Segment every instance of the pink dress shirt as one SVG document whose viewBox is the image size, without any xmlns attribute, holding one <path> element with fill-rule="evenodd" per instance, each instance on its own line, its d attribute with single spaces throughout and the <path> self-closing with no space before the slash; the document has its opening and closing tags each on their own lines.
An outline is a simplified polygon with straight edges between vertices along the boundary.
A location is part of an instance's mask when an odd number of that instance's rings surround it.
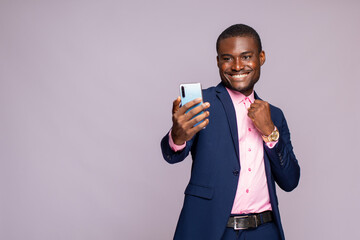
<svg viewBox="0 0 360 240">
<path fill-rule="evenodd" d="M 234 214 L 238 214 L 257 213 L 272 209 L 271 207 L 265 172 L 263 141 L 261 135 L 254 126 L 251 120 L 247 115 L 247 110 L 254 101 L 254 92 L 247 97 L 241 93 L 226 88 L 233 102 L 236 114 L 239 144 L 240 164 L 241 167 L 237 189 L 231 213 Z M 170 131 L 169 136 L 169 143 L 171 148 L 175 151 L 179 151 L 186 147 L 186 143 L 180 146 L 174 143 Z M 276 145 L 277 142 L 266 143 L 267 147 L 272 148 Z"/>
<path fill-rule="evenodd" d="M 251 120 L 247 115 L 248 110 L 247 110 L 254 101 L 254 91 L 247 97 L 239 92 L 227 89 L 235 108 L 238 130 L 240 162 L 241 169 L 240 170 L 238 185 L 231 214 L 236 214 L 257 213 L 272 209 L 271 207 L 265 172 L 264 159 L 263 139 L 253 124 Z"/>
</svg>

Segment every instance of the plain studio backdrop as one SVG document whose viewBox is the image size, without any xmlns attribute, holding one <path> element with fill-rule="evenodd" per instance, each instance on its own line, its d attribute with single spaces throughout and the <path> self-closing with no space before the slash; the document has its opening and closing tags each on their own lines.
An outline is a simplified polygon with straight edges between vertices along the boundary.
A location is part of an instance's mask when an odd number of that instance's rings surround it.
<svg viewBox="0 0 360 240">
<path fill-rule="evenodd" d="M 278 192 L 285 235 L 292 240 L 315 239 L 360 239 L 358 218 L 360 213 L 359 140 L 359 101 L 358 97 L 360 76 L 359 57 L 360 27 L 360 1 L 196 1 L 192 0 L 172 1 L 90 1 L 0 0 L 0 239 L 9 240 L 93 240 L 142 239 L 167 240 L 172 238 L 184 197 L 183 193 L 190 176 L 191 157 L 176 165 L 167 164 L 162 158 L 159 142 L 170 128 L 172 102 L 178 95 L 179 83 L 201 82 L 204 88 L 219 84 L 220 80 L 216 63 L 215 40 L 226 27 L 236 23 L 245 23 L 255 28 L 260 34 L 267 57 L 260 79 L 255 89 L 263 99 L 283 109 L 288 121 L 295 153 L 301 166 L 300 185 L 291 193 Z"/>
</svg>

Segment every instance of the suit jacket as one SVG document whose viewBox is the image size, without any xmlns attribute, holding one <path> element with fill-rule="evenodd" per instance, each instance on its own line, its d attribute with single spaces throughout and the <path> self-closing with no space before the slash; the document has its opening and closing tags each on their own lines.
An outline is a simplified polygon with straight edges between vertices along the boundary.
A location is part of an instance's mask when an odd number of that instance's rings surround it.
<svg viewBox="0 0 360 240">
<path fill-rule="evenodd" d="M 231 99 L 224 85 L 221 82 L 218 86 L 203 90 L 203 99 L 211 104 L 209 110 L 210 114 L 208 126 L 196 134 L 186 145 L 182 151 L 175 152 L 170 148 L 168 134 L 161 140 L 161 146 L 164 159 L 170 163 L 176 163 L 185 159 L 190 151 L 193 159 L 190 180 L 186 188 L 184 202 L 175 233 L 174 239 L 185 240 L 220 240 L 225 230 L 231 211 L 237 188 L 240 169 L 238 136 L 235 110 Z M 279 108 L 270 105 L 272 119 L 280 134 L 279 140 L 275 147 L 271 149 L 264 145 L 264 153 L 265 169 L 271 204 L 276 224 L 283 240 L 284 235 L 281 223 L 276 192 L 275 181 L 282 190 L 291 191 L 298 185 L 300 174 L 300 168 L 293 152 L 289 130 L 284 115 Z M 256 93 L 254 98 L 259 99 Z"/>
</svg>

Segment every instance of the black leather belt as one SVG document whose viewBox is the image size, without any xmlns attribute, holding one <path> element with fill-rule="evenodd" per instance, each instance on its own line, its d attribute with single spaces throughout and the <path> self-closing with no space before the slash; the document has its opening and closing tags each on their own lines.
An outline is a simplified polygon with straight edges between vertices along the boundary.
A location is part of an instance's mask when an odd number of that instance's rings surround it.
<svg viewBox="0 0 360 240">
<path fill-rule="evenodd" d="M 231 216 L 229 219 L 227 223 L 227 227 L 235 228 L 233 229 L 235 230 L 240 230 L 252 228 L 256 228 L 262 224 L 269 222 L 272 222 L 273 220 L 272 212 L 270 211 L 266 211 L 261 213 L 255 214 L 244 215 L 236 216 Z"/>
</svg>

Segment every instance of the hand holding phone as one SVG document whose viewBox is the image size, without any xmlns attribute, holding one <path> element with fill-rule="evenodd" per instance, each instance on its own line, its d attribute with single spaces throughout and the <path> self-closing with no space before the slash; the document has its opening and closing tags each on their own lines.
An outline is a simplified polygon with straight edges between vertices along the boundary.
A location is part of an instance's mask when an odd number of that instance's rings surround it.
<svg viewBox="0 0 360 240">
<path fill-rule="evenodd" d="M 182 145 L 186 141 L 190 140 L 195 134 L 207 126 L 209 122 L 208 115 L 209 117 L 209 111 L 203 111 L 211 106 L 208 102 L 202 103 L 202 94 L 200 82 L 196 84 L 180 84 L 180 96 L 173 103 L 173 119 L 172 136 L 174 143 L 178 145 Z M 181 100 L 181 107 L 179 106 Z"/>
<path fill-rule="evenodd" d="M 203 103 L 202 96 L 202 91 L 201 84 L 199 83 L 191 83 L 187 84 L 181 84 L 180 86 L 181 106 L 182 106 L 191 101 L 197 99 L 201 99 L 201 102 L 189 108 L 186 112 L 186 114 L 191 110 L 196 107 L 201 105 Z M 202 111 L 198 113 L 193 117 L 193 118 L 203 113 L 203 111 Z M 193 126 L 197 126 L 197 125 L 202 122 L 198 122 Z"/>
</svg>

